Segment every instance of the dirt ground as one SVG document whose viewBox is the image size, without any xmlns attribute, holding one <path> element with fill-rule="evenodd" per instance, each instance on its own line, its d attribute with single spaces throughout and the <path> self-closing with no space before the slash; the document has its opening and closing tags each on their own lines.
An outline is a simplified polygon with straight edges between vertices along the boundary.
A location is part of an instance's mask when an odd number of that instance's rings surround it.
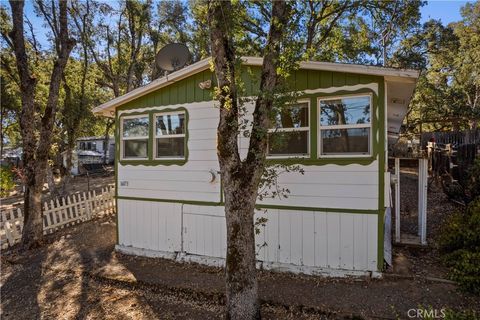
<svg viewBox="0 0 480 320">
<path fill-rule="evenodd" d="M 441 234 L 442 230 L 442 226 L 447 217 L 456 211 L 461 209 L 459 205 L 449 201 L 443 192 L 440 185 L 433 181 L 429 181 L 427 204 L 427 247 L 413 246 L 395 246 L 393 252 L 395 263 L 392 272 L 418 276 L 426 276 L 446 279 L 448 276 L 448 269 L 443 266 L 437 246 L 438 238 Z M 401 188 L 401 233 L 415 235 L 418 230 L 418 175 L 415 168 L 402 168 L 400 184 Z M 395 220 L 392 227 L 392 237 L 394 237 Z"/>
<path fill-rule="evenodd" d="M 113 216 L 71 227 L 48 237 L 48 245 L 37 250 L 21 255 L 4 252 L 2 256 L 1 282 L 2 302 L 1 319 L 218 319 L 222 318 L 224 297 L 223 270 L 192 264 L 184 264 L 162 259 L 154 259 L 126 256 L 114 252 L 114 246 L 116 229 Z M 424 279 L 331 279 L 261 271 L 259 275 L 262 314 L 265 319 L 391 319 L 406 318 L 407 310 L 421 306 L 441 309 L 446 307 L 458 310 L 472 309 L 480 311 L 480 299 L 460 293 L 454 284 L 428 281 Z"/>
<path fill-rule="evenodd" d="M 49 236 L 45 247 L 19 255 L 12 251 L 2 251 L 0 281 L 2 297 L 0 318 L 7 319 L 223 319 L 224 289 L 223 270 L 194 264 L 183 264 L 163 259 L 151 259 L 122 255 L 114 251 L 116 229 L 114 216 L 99 219 L 71 227 Z M 472 310 L 480 313 L 480 299 L 460 292 L 455 284 L 446 281 L 432 280 L 431 277 L 447 279 L 447 271 L 441 264 L 435 245 L 441 223 L 445 217 L 456 209 L 439 190 L 431 186 L 428 205 L 429 223 L 427 248 L 403 247 L 394 247 L 395 266 L 388 271 L 383 279 L 350 278 L 337 279 L 259 271 L 259 284 L 263 319 L 405 319 L 409 309 L 422 307 L 435 309 Z M 416 232 L 416 175 L 408 170 L 402 173 L 402 232 Z M 99 187 L 114 180 L 109 178 L 92 180 L 90 185 Z M 74 188 L 81 189 L 86 187 L 86 182 L 78 180 Z"/>
</svg>

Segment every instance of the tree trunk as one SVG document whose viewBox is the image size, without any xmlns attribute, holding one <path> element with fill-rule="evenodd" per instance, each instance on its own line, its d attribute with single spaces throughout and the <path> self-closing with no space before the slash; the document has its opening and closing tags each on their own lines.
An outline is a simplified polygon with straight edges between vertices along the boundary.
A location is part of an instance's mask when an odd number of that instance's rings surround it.
<svg viewBox="0 0 480 320">
<path fill-rule="evenodd" d="M 39 191 L 38 186 L 29 184 L 25 186 L 24 203 L 24 209 L 23 213 L 24 217 L 24 224 L 22 236 L 22 244 L 28 244 L 28 248 L 32 248 L 38 246 L 42 243 L 43 235 L 42 201 L 41 187 Z M 25 230 L 30 230 L 26 233 Z"/>
<path fill-rule="evenodd" d="M 267 148 L 266 133 L 269 122 L 268 115 L 272 109 L 275 89 L 278 79 L 277 69 L 279 65 L 280 45 L 288 17 L 289 10 L 285 1 L 274 1 L 272 7 L 272 17 L 268 40 L 266 45 L 260 85 L 261 96 L 256 100 L 253 125 L 248 155 L 244 161 L 240 160 L 238 144 L 239 124 L 239 111 L 237 91 L 235 79 L 235 46 L 233 42 L 235 12 L 230 1 L 210 1 L 208 11 L 212 56 L 217 80 L 218 92 L 217 99 L 220 104 L 220 118 L 217 130 L 217 151 L 225 197 L 225 210 L 227 233 L 226 277 L 226 319 L 260 319 L 260 305 L 258 299 L 258 286 L 256 274 L 255 236 L 254 227 L 254 212 L 260 180 L 264 170 Z"/>
<path fill-rule="evenodd" d="M 227 311 L 227 319 L 260 319 L 260 307 L 258 299 L 258 285 L 256 273 L 255 237 L 254 228 L 254 209 L 256 197 L 252 192 L 247 191 L 234 181 L 229 181 L 225 179 L 225 184 L 233 184 L 238 186 L 225 194 L 225 206 L 227 238 L 226 273 Z"/>
<path fill-rule="evenodd" d="M 36 121 L 34 99 L 36 83 L 35 78 L 31 76 L 25 45 L 23 19 L 24 1 L 11 0 L 12 17 L 13 27 L 9 35 L 12 40 L 20 82 L 22 106 L 20 122 L 23 146 L 23 162 L 26 179 L 26 190 L 24 198 L 24 226 L 22 236 L 22 246 L 24 250 L 35 246 L 42 242 L 43 234 L 43 220 L 41 202 L 42 190 L 47 168 L 47 162 L 52 140 L 52 134 L 57 107 L 60 83 L 62 75 L 75 41 L 68 36 L 67 1 L 59 1 L 58 24 L 52 25 L 58 37 L 55 41 L 56 45 L 57 57 L 54 62 L 50 82 L 47 103 L 39 125 Z M 40 127 L 38 141 L 35 132 L 37 126 Z"/>
</svg>

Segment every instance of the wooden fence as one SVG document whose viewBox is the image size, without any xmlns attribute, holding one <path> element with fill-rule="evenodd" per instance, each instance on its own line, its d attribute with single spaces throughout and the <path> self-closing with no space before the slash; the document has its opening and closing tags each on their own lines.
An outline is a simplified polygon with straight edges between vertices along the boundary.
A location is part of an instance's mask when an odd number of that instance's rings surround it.
<svg viewBox="0 0 480 320">
<path fill-rule="evenodd" d="M 429 142 L 433 142 L 433 141 L 437 144 L 450 144 L 455 147 L 465 144 L 480 144 L 480 129 L 472 129 L 468 130 L 449 132 L 423 132 L 421 136 L 421 144 L 422 148 L 425 148 Z"/>
<path fill-rule="evenodd" d="M 45 202 L 43 208 L 43 224 L 44 234 L 49 234 L 54 232 L 67 226 L 87 221 L 97 216 L 108 214 L 113 214 L 115 211 L 115 203 L 114 198 L 115 190 L 113 185 L 101 189 L 101 192 L 92 191 L 75 194 Z M 0 233 L 1 247 L 5 248 L 19 242 L 21 238 L 23 227 L 23 215 L 20 208 L 15 208 L 0 212 Z"/>
</svg>

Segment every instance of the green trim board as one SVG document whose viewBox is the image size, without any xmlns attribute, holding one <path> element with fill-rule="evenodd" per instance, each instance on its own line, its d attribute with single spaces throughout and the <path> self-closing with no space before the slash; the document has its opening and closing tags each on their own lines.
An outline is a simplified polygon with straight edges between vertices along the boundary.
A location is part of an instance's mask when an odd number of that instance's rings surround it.
<svg viewBox="0 0 480 320">
<path fill-rule="evenodd" d="M 146 111 L 134 112 L 122 114 L 117 118 L 118 127 L 118 140 L 116 140 L 119 146 L 116 151 L 116 158 L 118 158 L 121 165 L 143 165 L 147 166 L 166 165 L 179 165 L 181 166 L 188 162 L 189 152 L 188 146 L 189 132 L 188 126 L 189 120 L 189 115 L 188 110 L 184 107 L 178 107 L 176 108 L 158 108 L 150 109 Z M 153 153 L 155 142 L 156 144 L 155 131 L 155 121 L 154 116 L 159 113 L 174 112 L 178 112 L 180 111 L 185 113 L 185 141 L 184 145 L 185 151 L 184 150 L 185 157 L 182 159 L 156 159 Z M 122 159 L 120 143 L 121 145 L 120 128 L 121 120 L 123 117 L 136 116 L 140 116 L 142 115 L 148 115 L 150 124 L 149 126 L 148 149 L 148 159 Z M 118 115 L 118 108 L 117 110 L 117 115 Z"/>
<path fill-rule="evenodd" d="M 379 161 L 379 170 L 378 177 L 379 181 L 378 208 L 378 256 L 377 261 L 378 265 L 377 267 L 379 271 L 383 271 L 384 262 L 384 220 L 385 206 L 384 193 L 385 183 L 384 179 L 385 163 L 385 148 L 386 136 L 385 119 L 386 115 L 385 108 L 385 83 L 384 81 L 379 84 L 379 99 L 378 104 L 382 106 L 379 110 L 379 114 L 377 122 L 379 135 L 378 137 L 379 149 L 384 151 L 378 153 Z"/>
<path fill-rule="evenodd" d="M 119 137 L 119 123 L 118 110 L 115 110 L 115 131 L 114 129 L 115 145 L 114 169 L 115 181 L 115 199 L 116 213 L 115 217 L 116 221 L 116 245 L 119 245 L 119 220 L 118 215 L 119 217 L 118 210 L 118 172 L 119 152 L 120 148 Z"/>
<path fill-rule="evenodd" d="M 302 94 L 299 96 L 298 100 L 310 99 L 310 113 L 309 115 L 312 120 L 310 122 L 310 155 L 307 157 L 297 157 L 273 158 L 267 159 L 267 164 L 271 165 L 278 164 L 284 164 L 289 165 L 300 164 L 308 166 L 315 165 L 319 165 L 334 164 L 342 166 L 352 164 L 368 165 L 378 159 L 378 155 L 383 153 L 383 146 L 378 138 L 380 128 L 378 122 L 381 121 L 381 117 L 376 116 L 381 114 L 379 109 L 383 109 L 383 104 L 374 90 L 367 88 L 353 90 L 341 90 L 328 93 Z M 318 100 L 324 97 L 357 95 L 359 94 L 368 94 L 372 96 L 371 127 L 371 152 L 370 156 L 355 156 L 355 155 L 344 157 L 321 157 L 318 153 L 319 126 L 318 121 Z"/>
<path fill-rule="evenodd" d="M 317 207 L 288 206 L 276 205 L 271 205 L 257 204 L 255 209 L 272 209 L 287 210 L 310 211 L 328 212 L 337 213 L 362 214 L 373 214 L 378 215 L 378 210 L 358 209 L 333 208 Z M 194 205 L 205 206 L 223 206 L 226 204 L 222 201 L 218 202 L 196 201 L 184 200 L 167 199 L 149 198 L 138 197 L 122 196 L 117 196 L 117 199 L 126 200 L 159 202 L 170 203 L 177 203 Z"/>
</svg>

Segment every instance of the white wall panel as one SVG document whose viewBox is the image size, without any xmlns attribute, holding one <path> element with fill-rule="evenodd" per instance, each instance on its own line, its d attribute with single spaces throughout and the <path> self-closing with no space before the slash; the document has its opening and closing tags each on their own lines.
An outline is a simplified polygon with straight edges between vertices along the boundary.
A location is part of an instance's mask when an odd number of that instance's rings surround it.
<svg viewBox="0 0 480 320">
<path fill-rule="evenodd" d="M 254 217 L 266 217 L 268 220 L 265 226 L 259 226 L 260 232 L 256 237 L 256 248 L 258 260 L 269 262 L 282 263 L 304 266 L 352 270 L 377 270 L 377 214 L 354 214 L 348 213 L 270 209 L 266 212 L 258 211 Z M 182 237 L 183 235 L 183 250 L 188 254 L 219 258 L 225 258 L 226 250 L 226 230 L 223 206 L 204 206 L 118 199 L 120 245 L 153 250 L 171 252 L 181 251 Z"/>
<path fill-rule="evenodd" d="M 182 204 L 127 200 L 118 199 L 119 244 L 121 245 L 160 251 L 173 252 L 181 250 L 181 218 L 182 220 L 181 208 Z"/>
<path fill-rule="evenodd" d="M 266 214 L 262 211 L 257 211 L 255 218 L 266 217 L 268 220 L 265 226 L 259 226 L 260 232 L 256 237 L 256 245 L 257 259 L 263 261 L 315 267 L 352 270 L 377 270 L 376 260 L 377 242 L 377 216 L 372 214 L 359 214 L 269 209 Z M 223 207 L 184 205 L 184 249 L 187 254 L 203 255 L 211 257 L 225 258 L 226 248 L 226 231 Z"/>
</svg>

